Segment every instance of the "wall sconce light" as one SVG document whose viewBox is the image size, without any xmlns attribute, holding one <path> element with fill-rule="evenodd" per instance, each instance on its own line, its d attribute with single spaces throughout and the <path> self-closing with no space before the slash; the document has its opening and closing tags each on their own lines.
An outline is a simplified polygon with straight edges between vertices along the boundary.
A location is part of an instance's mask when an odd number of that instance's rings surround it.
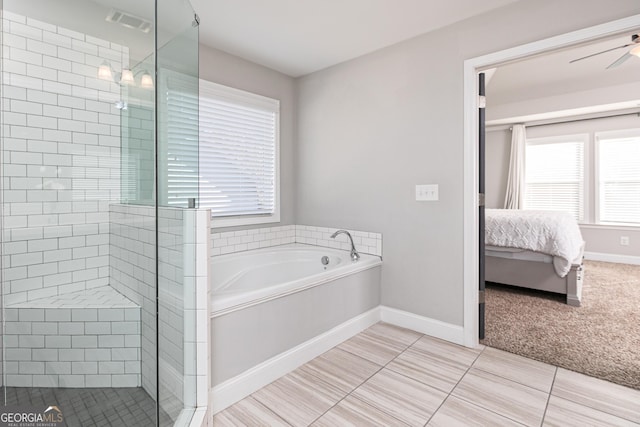
<svg viewBox="0 0 640 427">
<path fill-rule="evenodd" d="M 140 87 L 146 89 L 153 89 L 154 85 L 152 76 L 145 70 L 140 70 L 134 74 L 130 69 L 122 69 L 121 74 L 114 71 L 109 62 L 105 61 L 98 67 L 98 78 L 106 81 L 117 82 L 121 85 L 134 86 L 136 85 L 135 76 L 142 74 L 140 82 Z"/>
<path fill-rule="evenodd" d="M 98 73 L 98 78 L 104 80 L 113 81 L 113 75 L 111 66 L 106 61 L 102 61 L 104 62 L 99 66 Z"/>
<path fill-rule="evenodd" d="M 123 69 L 121 74 L 120 83 L 120 84 L 129 85 L 135 85 L 135 80 L 132 71 L 129 69 Z"/>
<path fill-rule="evenodd" d="M 144 74 L 142 75 L 140 85 L 142 88 L 149 89 L 153 89 L 154 85 L 152 76 L 145 70 Z"/>
</svg>

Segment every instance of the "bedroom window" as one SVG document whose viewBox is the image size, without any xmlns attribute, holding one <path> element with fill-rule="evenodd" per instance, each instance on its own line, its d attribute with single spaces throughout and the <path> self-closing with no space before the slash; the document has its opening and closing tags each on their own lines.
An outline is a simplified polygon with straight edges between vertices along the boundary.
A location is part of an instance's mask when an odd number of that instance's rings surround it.
<svg viewBox="0 0 640 427">
<path fill-rule="evenodd" d="M 525 186 L 524 209 L 533 210 L 554 210 L 567 211 L 573 214 L 578 221 L 583 221 L 585 217 L 585 195 L 584 158 L 587 135 L 576 135 L 559 137 L 528 139 L 526 144 L 525 167 Z"/>
<path fill-rule="evenodd" d="M 596 214 L 597 222 L 605 224 L 630 225 L 636 226 L 640 225 L 640 129 L 631 131 L 609 132 L 596 134 L 597 184 L 597 191 Z"/>
<path fill-rule="evenodd" d="M 219 227 L 274 222 L 279 222 L 279 101 L 236 89 L 200 80 L 200 141 L 199 164 L 200 186 L 200 207 L 211 208 L 214 227 Z"/>
</svg>

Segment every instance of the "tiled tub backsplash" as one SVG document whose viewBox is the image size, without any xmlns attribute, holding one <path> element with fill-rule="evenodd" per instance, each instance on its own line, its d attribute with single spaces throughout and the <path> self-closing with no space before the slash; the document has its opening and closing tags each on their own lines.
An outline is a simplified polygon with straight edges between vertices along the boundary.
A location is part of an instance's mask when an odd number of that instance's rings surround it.
<svg viewBox="0 0 640 427">
<path fill-rule="evenodd" d="M 329 238 L 339 228 L 333 228 L 299 225 L 288 225 L 286 226 L 266 227 L 262 228 L 218 233 L 212 233 L 212 256 L 220 255 L 237 252 L 292 243 L 301 243 L 345 250 L 350 250 L 350 244 L 346 235 L 340 235 L 333 239 Z M 382 256 L 382 234 L 371 232 L 352 230 L 348 230 L 352 236 L 356 249 L 360 252 L 374 255 Z"/>
<path fill-rule="evenodd" d="M 333 248 L 344 250 L 350 250 L 351 246 L 346 235 L 340 235 L 333 239 L 329 237 L 339 228 L 331 228 L 310 226 L 296 225 L 296 242 L 301 243 Z M 382 234 L 380 233 L 352 230 L 348 230 L 352 236 L 356 248 L 359 252 L 373 255 L 382 256 Z"/>
</svg>

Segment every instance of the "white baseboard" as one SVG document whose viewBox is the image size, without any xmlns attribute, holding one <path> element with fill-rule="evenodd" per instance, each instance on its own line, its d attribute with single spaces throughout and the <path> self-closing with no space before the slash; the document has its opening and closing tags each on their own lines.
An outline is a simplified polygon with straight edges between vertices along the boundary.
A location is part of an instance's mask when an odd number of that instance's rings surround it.
<svg viewBox="0 0 640 427">
<path fill-rule="evenodd" d="M 216 386 L 211 390 L 209 409 L 214 414 L 230 406 L 240 400 L 311 360 L 374 324 L 380 320 L 380 307 L 376 307 L 335 327 L 328 331 L 274 357 L 252 368 L 247 371 Z"/>
<path fill-rule="evenodd" d="M 256 391 L 334 347 L 379 321 L 414 330 L 431 336 L 462 345 L 464 341 L 463 332 L 463 327 L 447 323 L 385 306 L 380 306 L 347 321 L 322 334 L 276 356 L 216 386 L 211 390 L 208 408 L 211 412 L 211 416 L 221 411 L 248 396 Z"/>
<path fill-rule="evenodd" d="M 623 255 L 602 253 L 592 252 L 585 252 L 584 256 L 586 260 L 590 260 L 625 264 L 640 265 L 640 256 Z"/>
<path fill-rule="evenodd" d="M 447 323 L 389 307 L 381 306 L 381 321 L 409 329 L 464 346 L 464 340 L 463 327 Z"/>
</svg>

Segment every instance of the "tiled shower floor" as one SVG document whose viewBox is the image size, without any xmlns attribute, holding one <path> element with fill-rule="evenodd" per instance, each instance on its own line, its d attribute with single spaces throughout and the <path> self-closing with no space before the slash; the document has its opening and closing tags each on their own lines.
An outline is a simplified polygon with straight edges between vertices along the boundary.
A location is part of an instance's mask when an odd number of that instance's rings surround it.
<svg viewBox="0 0 640 427">
<path fill-rule="evenodd" d="M 230 426 L 439 426 L 449 427 L 474 425 L 483 426 L 640 426 L 640 391 L 628 388 L 488 347 L 469 349 L 411 331 L 382 323 L 378 323 L 216 415 L 213 422 L 215 427 Z"/>
<path fill-rule="evenodd" d="M 139 427 L 151 427 L 156 425 L 155 421 L 156 403 L 142 388 L 36 388 L 7 387 L 7 405 L 32 405 L 45 408 L 51 405 L 56 405 L 61 409 L 68 427 L 122 427 L 126 426 Z M 161 426 L 172 426 L 173 422 L 166 414 L 161 411 Z"/>
</svg>

